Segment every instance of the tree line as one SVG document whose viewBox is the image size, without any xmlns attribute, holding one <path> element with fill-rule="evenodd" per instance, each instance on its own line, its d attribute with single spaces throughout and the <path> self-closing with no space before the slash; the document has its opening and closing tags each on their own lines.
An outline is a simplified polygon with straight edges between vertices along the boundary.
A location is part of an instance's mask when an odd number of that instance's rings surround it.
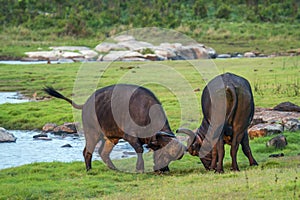
<svg viewBox="0 0 300 200">
<path fill-rule="evenodd" d="M 66 0 L 0 0 L 1 8 L 1 13 L 0 17 L 1 29 L 5 28 L 23 26 L 32 30 L 51 30 L 59 35 L 63 35 L 86 36 L 94 34 L 95 30 L 101 30 L 105 31 L 117 26 L 136 27 L 144 27 L 155 26 L 165 28 L 176 28 L 183 24 L 192 27 L 202 22 L 207 22 L 215 20 L 226 20 L 236 22 L 240 22 L 244 21 L 258 23 L 300 23 L 300 14 L 299 10 L 300 2 L 297 0 L 187 0 L 183 2 L 178 0 L 146 0 L 142 1 L 138 0 L 74 0 L 70 1 Z"/>
</svg>

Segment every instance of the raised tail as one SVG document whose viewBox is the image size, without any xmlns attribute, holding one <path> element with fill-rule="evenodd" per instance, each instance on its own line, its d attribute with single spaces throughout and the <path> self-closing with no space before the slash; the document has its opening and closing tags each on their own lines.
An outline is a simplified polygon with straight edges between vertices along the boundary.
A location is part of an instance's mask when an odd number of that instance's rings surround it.
<svg viewBox="0 0 300 200">
<path fill-rule="evenodd" d="M 43 92 L 44 91 L 48 94 L 54 97 L 66 100 L 68 102 L 75 108 L 78 109 L 82 109 L 83 107 L 83 105 L 79 105 L 75 103 L 75 102 L 68 98 L 64 96 L 58 92 L 52 87 L 46 86 L 48 87 L 43 88 Z"/>
</svg>

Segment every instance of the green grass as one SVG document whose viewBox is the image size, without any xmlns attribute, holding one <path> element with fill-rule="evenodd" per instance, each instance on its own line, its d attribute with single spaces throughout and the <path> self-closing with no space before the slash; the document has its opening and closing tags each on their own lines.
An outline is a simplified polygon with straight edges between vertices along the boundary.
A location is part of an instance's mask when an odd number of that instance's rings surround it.
<svg viewBox="0 0 300 200">
<path fill-rule="evenodd" d="M 123 171 L 110 171 L 101 161 L 94 161 L 92 170 L 87 173 L 83 162 L 62 163 L 58 162 L 46 163 L 35 163 L 18 167 L 0 170 L 0 199 L 127 199 L 261 199 L 300 199 L 300 186 L 299 175 L 300 159 L 299 132 L 295 133 L 284 133 L 288 141 L 287 147 L 281 150 L 266 147 L 266 142 L 272 137 L 257 138 L 250 141 L 253 154 L 259 163 L 258 167 L 248 167 L 248 161 L 240 149 L 238 153 L 238 161 L 241 172 L 235 173 L 230 171 L 231 161 L 227 144 L 224 162 L 225 174 L 216 174 L 206 171 L 198 158 L 187 155 L 180 161 L 172 162 L 170 166 L 171 173 L 161 176 L 152 173 L 152 153 L 144 154 L 145 160 L 146 173 L 142 174 L 131 173 L 135 167 L 135 158 L 130 159 L 114 160 L 115 165 Z M 79 97 L 72 93 L 78 69 L 88 69 L 82 77 L 86 82 L 86 88 L 90 80 L 99 80 L 99 74 L 103 72 L 100 81 L 96 83 L 97 87 L 101 87 L 118 82 L 123 77 L 129 76 L 134 79 L 138 79 L 144 65 L 155 65 L 153 72 L 148 72 L 148 76 L 154 75 L 165 81 L 167 74 L 157 74 L 156 67 L 163 65 L 171 66 L 189 82 L 192 88 L 204 88 L 205 82 L 188 61 L 167 61 L 146 63 L 132 62 L 124 63 L 118 62 L 112 63 L 105 72 L 96 65 L 67 64 L 37 65 L 0 65 L 0 91 L 20 91 L 29 97 L 37 91 L 38 98 L 45 95 L 41 89 L 46 85 L 51 85 L 70 98 Z M 283 101 L 290 101 L 299 105 L 299 57 L 278 57 L 275 58 L 214 60 L 214 64 L 218 67 L 220 73 L 227 72 L 232 72 L 243 76 L 249 80 L 253 89 L 256 107 L 272 107 Z M 39 102 L 34 102 L 18 104 L 6 104 L 0 105 L 0 126 L 9 129 L 39 129 L 47 122 L 61 123 L 74 120 L 71 106 L 62 100 L 52 99 Z M 152 90 L 162 102 L 172 128 L 176 129 L 180 124 L 180 110 L 176 95 L 160 85 L 151 83 L 145 85 Z M 268 156 L 274 153 L 284 153 L 286 157 L 278 158 L 269 158 Z M 199 126 L 199 122 L 192 122 L 190 129 Z M 202 92 L 195 93 L 199 99 Z M 83 94 L 82 100 L 86 98 Z"/>
<path fill-rule="evenodd" d="M 215 49 L 218 54 L 239 52 L 242 53 L 250 51 L 260 52 L 266 54 L 270 54 L 283 53 L 289 50 L 299 48 L 300 44 L 299 32 L 300 28 L 298 23 L 258 23 L 225 21 L 220 19 L 211 20 L 195 21 L 193 26 L 187 24 L 183 24 L 175 28 L 174 30 L 194 39 L 196 41 L 211 47 Z M 37 51 L 38 49 L 49 50 L 49 46 L 75 45 L 84 46 L 95 48 L 99 43 L 103 42 L 106 38 L 103 33 L 103 30 L 94 30 L 94 35 L 83 37 L 57 35 L 53 29 L 31 30 L 23 26 L 15 27 L 4 28 L 0 33 L 0 39 L 2 42 L 2 46 L 0 52 L 0 58 L 4 58 L 17 59 L 25 56 L 24 52 L 33 51 Z M 110 27 L 108 30 L 112 35 L 133 29 L 133 27 L 127 26 L 118 26 L 116 27 Z"/>
<path fill-rule="evenodd" d="M 84 162 L 60 163 L 62 162 L 43 163 L 36 163 L 8 169 L 0 170 L 0 199 L 85 199 L 89 198 L 96 199 L 181 199 L 185 198 L 192 199 L 225 199 L 298 199 L 300 196 L 300 189 L 299 172 L 300 160 L 299 156 L 300 148 L 298 144 L 300 137 L 299 132 L 296 133 L 285 133 L 289 143 L 285 149 L 281 150 L 266 147 L 265 142 L 272 137 L 258 138 L 250 141 L 251 146 L 255 157 L 260 165 L 256 167 L 249 167 L 247 160 L 240 150 L 238 153 L 238 163 L 242 172 L 230 172 L 230 165 L 229 146 L 226 144 L 226 153 L 224 161 L 225 174 L 215 174 L 212 172 L 206 171 L 200 162 L 199 158 L 186 155 L 179 161 L 172 162 L 170 166 L 171 172 L 165 175 L 156 175 L 149 169 L 147 173 L 139 174 L 121 171 L 113 171 L 108 169 L 101 161 L 93 161 L 93 169 L 85 173 Z M 135 158 L 116 160 L 114 162 L 119 169 L 125 168 L 130 169 L 134 169 Z M 146 153 L 145 158 L 146 166 L 151 168 L 152 158 L 152 153 Z M 287 156 L 280 158 L 269 158 L 268 154 L 282 152 Z"/>
<path fill-rule="evenodd" d="M 41 89 L 45 86 L 51 85 L 66 96 L 71 98 L 80 99 L 77 103 L 83 103 L 95 89 L 120 82 L 135 83 L 136 80 L 141 84 L 148 80 L 145 86 L 152 90 L 161 101 L 170 121 L 172 129 L 176 129 L 180 125 L 181 113 L 177 97 L 181 95 L 186 88 L 181 88 L 178 94 L 174 94 L 160 84 L 170 84 L 175 88 L 179 86 L 178 81 L 173 75 L 177 72 L 190 84 L 192 89 L 197 88 L 203 89 L 205 85 L 204 77 L 197 72 L 190 62 L 184 61 L 166 61 L 162 62 L 149 62 L 145 63 L 135 62 L 130 62 L 126 63 L 116 62 L 110 64 L 107 70 L 103 71 L 107 63 L 83 64 L 78 63 L 70 64 L 32 65 L 0 65 L 0 91 L 19 91 L 30 98 L 35 92 L 39 98 L 46 95 Z M 273 107 L 282 102 L 289 101 L 299 105 L 300 83 L 299 73 L 300 67 L 300 57 L 277 57 L 275 58 L 237 59 L 203 61 L 204 67 L 200 70 L 207 70 L 205 62 L 210 62 L 208 66 L 216 65 L 218 68 L 218 73 L 229 72 L 235 73 L 244 77 L 249 80 L 254 94 L 255 105 L 258 107 Z M 73 119 L 73 114 L 71 106 L 67 102 L 57 99 L 53 99 L 40 102 L 34 102 L 18 104 L 8 104 L 0 105 L 0 126 L 9 129 L 40 129 L 46 122 L 52 122 L 60 124 Z M 73 94 L 73 89 L 74 85 L 79 79 L 85 83 L 79 87 L 85 91 L 84 95 L 78 94 Z M 162 65 L 171 67 L 175 70 L 158 75 L 158 70 L 165 69 Z M 191 128 L 195 128 L 200 124 L 200 119 L 192 123 Z M 150 84 L 148 77 L 153 77 L 157 84 Z M 152 66 L 150 71 L 143 72 L 148 66 Z M 200 100 L 201 91 L 196 94 L 198 100 Z M 86 70 L 82 73 L 78 70 Z M 196 65 L 203 65 L 201 62 Z M 79 71 L 81 75 L 77 77 Z M 93 88 L 90 84 L 94 84 Z"/>
</svg>

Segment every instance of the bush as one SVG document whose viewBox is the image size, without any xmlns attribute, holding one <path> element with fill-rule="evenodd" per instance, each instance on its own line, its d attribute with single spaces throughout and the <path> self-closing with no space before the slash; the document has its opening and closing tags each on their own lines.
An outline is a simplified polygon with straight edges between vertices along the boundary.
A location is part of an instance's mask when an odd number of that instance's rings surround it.
<svg viewBox="0 0 300 200">
<path fill-rule="evenodd" d="M 232 11 L 230 7 L 226 4 L 223 3 L 217 10 L 215 16 L 218 18 L 222 18 L 229 19 L 230 15 Z"/>
</svg>

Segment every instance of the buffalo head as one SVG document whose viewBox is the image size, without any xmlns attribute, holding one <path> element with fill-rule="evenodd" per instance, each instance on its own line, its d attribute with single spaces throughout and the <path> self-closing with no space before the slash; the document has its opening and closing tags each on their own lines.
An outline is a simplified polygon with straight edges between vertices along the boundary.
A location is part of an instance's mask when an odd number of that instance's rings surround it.
<svg viewBox="0 0 300 200">
<path fill-rule="evenodd" d="M 151 147 L 154 151 L 153 157 L 154 159 L 154 171 L 158 173 L 161 173 L 169 171 L 169 170 L 168 166 L 171 161 L 173 161 L 181 159 L 186 151 L 186 147 L 180 142 L 178 140 L 174 134 L 172 133 L 168 133 L 160 131 L 156 135 L 154 140 L 152 140 L 148 146 Z"/>
</svg>

